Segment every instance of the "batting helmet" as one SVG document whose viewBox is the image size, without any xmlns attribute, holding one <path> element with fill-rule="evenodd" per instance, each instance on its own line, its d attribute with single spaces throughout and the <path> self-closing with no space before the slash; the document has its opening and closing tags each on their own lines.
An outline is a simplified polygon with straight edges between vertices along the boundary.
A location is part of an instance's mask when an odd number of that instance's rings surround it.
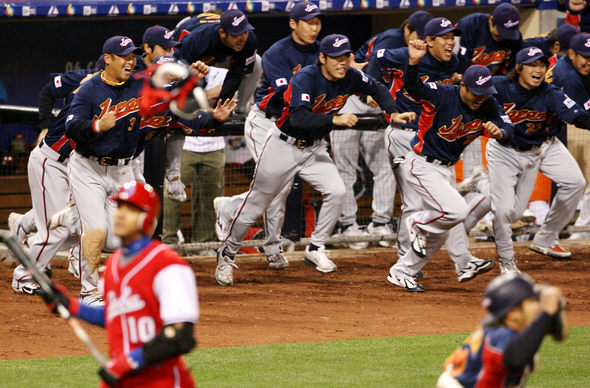
<svg viewBox="0 0 590 388">
<path fill-rule="evenodd" d="M 132 205 L 143 211 L 143 212 L 138 221 L 138 228 L 146 235 L 150 235 L 152 234 L 158 219 L 161 205 L 159 197 L 157 193 L 151 185 L 135 181 L 131 181 L 124 184 L 115 196 L 110 198 L 118 203 L 127 203 Z"/>
<path fill-rule="evenodd" d="M 527 299 L 536 295 L 534 289 L 534 281 L 527 275 L 513 272 L 500 275 L 491 281 L 487 286 L 482 303 L 482 306 L 488 309 L 489 313 L 483 318 L 482 325 L 487 326 L 492 325 L 498 322 L 513 308 L 517 306 Z"/>
</svg>

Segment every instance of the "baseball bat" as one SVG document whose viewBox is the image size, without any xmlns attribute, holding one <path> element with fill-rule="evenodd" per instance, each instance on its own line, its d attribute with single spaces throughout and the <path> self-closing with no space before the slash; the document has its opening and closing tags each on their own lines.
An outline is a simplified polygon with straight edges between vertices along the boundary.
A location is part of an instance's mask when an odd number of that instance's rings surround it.
<svg viewBox="0 0 590 388">
<path fill-rule="evenodd" d="M 15 256 L 18 262 L 27 268 L 31 275 L 39 285 L 42 290 L 56 303 L 56 308 L 60 316 L 66 320 L 76 335 L 85 345 L 101 366 L 106 367 L 106 362 L 103 356 L 93 343 L 90 338 L 77 319 L 71 315 L 66 307 L 62 303 L 57 303 L 57 299 L 53 287 L 53 282 L 48 278 L 46 274 L 39 270 L 28 255 L 14 237 L 10 235 L 10 232 L 6 230 L 0 230 L 0 239 Z"/>
</svg>

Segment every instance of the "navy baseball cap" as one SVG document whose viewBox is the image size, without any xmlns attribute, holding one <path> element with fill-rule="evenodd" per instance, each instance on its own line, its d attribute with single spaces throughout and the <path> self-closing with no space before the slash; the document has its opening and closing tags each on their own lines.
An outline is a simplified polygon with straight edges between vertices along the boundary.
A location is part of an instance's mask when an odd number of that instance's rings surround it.
<svg viewBox="0 0 590 388">
<path fill-rule="evenodd" d="M 131 38 L 124 36 L 113 36 L 105 41 L 103 48 L 103 54 L 113 54 L 121 56 L 127 55 L 131 53 L 139 54 L 144 53 L 142 49 L 135 46 Z"/>
<path fill-rule="evenodd" d="M 165 48 L 180 47 L 181 43 L 172 39 L 173 32 L 162 26 L 157 25 L 147 28 L 143 36 L 143 43 L 153 43 Z"/>
<path fill-rule="evenodd" d="M 408 23 L 414 27 L 420 39 L 425 39 L 424 30 L 425 26 L 429 21 L 433 19 L 432 14 L 426 11 L 421 10 L 415 12 L 408 17 Z"/>
<path fill-rule="evenodd" d="M 316 17 L 324 18 L 326 16 L 321 13 L 317 5 L 310 2 L 300 2 L 295 5 L 291 11 L 290 15 L 290 19 L 297 20 L 309 20 Z"/>
<path fill-rule="evenodd" d="M 462 78 L 462 81 L 471 92 L 476 95 L 489 95 L 497 93 L 497 92 L 493 84 L 492 76 L 490 71 L 487 67 L 479 65 L 471 65 L 465 72 Z"/>
<path fill-rule="evenodd" d="M 245 14 L 239 10 L 234 9 L 225 11 L 221 16 L 220 22 L 221 26 L 225 31 L 231 35 L 236 36 L 241 34 L 245 32 L 254 30 L 253 26 L 249 24 Z"/>
<path fill-rule="evenodd" d="M 520 50 L 516 55 L 516 64 L 530 64 L 540 59 L 548 66 L 549 65 L 549 61 L 540 48 L 533 46 L 531 46 Z"/>
<path fill-rule="evenodd" d="M 510 3 L 502 3 L 496 7 L 492 14 L 494 23 L 498 32 L 503 39 L 512 40 L 518 40 L 521 35 L 519 28 L 521 18 L 518 9 Z"/>
<path fill-rule="evenodd" d="M 574 35 L 570 42 L 569 50 L 570 49 L 574 50 L 577 53 L 583 56 L 590 56 L 590 33 L 579 33 Z"/>
<path fill-rule="evenodd" d="M 424 36 L 426 37 L 431 36 L 429 37 L 441 36 L 449 32 L 453 32 L 455 36 L 460 36 L 462 32 L 459 28 L 455 27 L 449 19 L 442 17 L 431 19 L 425 26 L 424 29 Z"/>
<path fill-rule="evenodd" d="M 320 45 L 320 52 L 331 57 L 337 57 L 344 54 L 352 52 L 349 39 L 346 36 L 338 34 L 333 34 L 327 36 L 321 40 Z"/>
<path fill-rule="evenodd" d="M 486 288 L 482 302 L 482 306 L 487 309 L 489 313 L 485 316 L 482 322 L 482 326 L 488 326 L 499 322 L 513 308 L 519 305 L 525 300 L 535 296 L 534 282 L 528 275 L 515 272 L 502 274 L 491 281 Z"/>
<path fill-rule="evenodd" d="M 567 51 L 570 46 L 570 42 L 574 35 L 578 34 L 580 31 L 577 27 L 570 24 L 565 24 L 565 23 L 557 28 L 555 35 L 556 39 L 560 44 L 562 50 Z"/>
</svg>

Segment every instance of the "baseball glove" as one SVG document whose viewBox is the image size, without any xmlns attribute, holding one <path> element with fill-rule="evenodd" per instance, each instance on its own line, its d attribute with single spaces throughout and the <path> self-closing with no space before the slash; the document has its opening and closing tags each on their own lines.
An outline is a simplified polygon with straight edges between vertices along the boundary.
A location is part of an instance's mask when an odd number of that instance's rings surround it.
<svg viewBox="0 0 590 388">
<path fill-rule="evenodd" d="M 569 336 L 567 325 L 566 315 L 567 303 L 565 297 L 561 297 L 558 311 L 553 317 L 550 327 L 547 334 L 551 335 L 555 341 L 561 342 L 565 340 Z M 535 284 L 535 292 L 539 295 L 543 288 L 548 287 L 548 285 L 544 284 Z"/>
</svg>

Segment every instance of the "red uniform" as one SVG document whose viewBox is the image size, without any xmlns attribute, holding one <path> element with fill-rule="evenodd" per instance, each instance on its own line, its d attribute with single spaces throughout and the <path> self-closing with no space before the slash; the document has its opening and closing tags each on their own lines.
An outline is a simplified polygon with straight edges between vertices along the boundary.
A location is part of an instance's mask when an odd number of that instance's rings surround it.
<svg viewBox="0 0 590 388">
<path fill-rule="evenodd" d="M 167 325 L 180 322 L 196 323 L 199 311 L 194 273 L 189 265 L 173 251 L 158 241 L 153 241 L 125 265 L 121 261 L 123 252 L 120 248 L 108 259 L 104 276 L 104 287 L 105 303 L 104 318 L 108 337 L 110 358 L 115 359 L 123 353 L 128 353 L 152 340 Z M 182 358 L 177 356 L 146 367 L 136 372 L 125 375 L 118 386 L 123 387 L 194 387 L 195 383 Z M 105 383 L 101 381 L 101 387 L 108 387 Z"/>
</svg>

